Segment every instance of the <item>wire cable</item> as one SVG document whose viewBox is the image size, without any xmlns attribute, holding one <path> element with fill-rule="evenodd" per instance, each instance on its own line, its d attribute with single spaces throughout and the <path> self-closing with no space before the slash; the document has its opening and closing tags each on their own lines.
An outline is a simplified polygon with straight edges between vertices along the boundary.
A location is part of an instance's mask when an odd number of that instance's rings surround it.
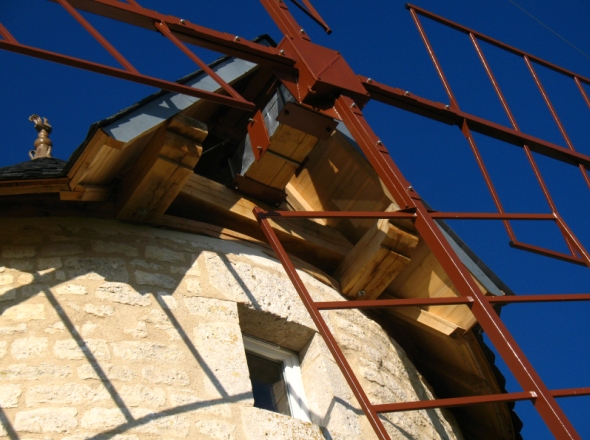
<svg viewBox="0 0 590 440">
<path fill-rule="evenodd" d="M 507 0 L 522 11 L 536 21 L 541 25 L 551 32 L 566 43 L 579 52 L 587 58 L 590 59 L 590 56 L 588 55 L 565 38 L 545 24 L 526 10 L 522 7 L 512 0 Z"/>
</svg>

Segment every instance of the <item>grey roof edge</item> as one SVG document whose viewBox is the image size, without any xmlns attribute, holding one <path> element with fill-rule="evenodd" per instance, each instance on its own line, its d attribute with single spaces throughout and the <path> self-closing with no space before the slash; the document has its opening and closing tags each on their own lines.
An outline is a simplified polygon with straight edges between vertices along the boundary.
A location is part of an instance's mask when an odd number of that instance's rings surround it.
<svg viewBox="0 0 590 440">
<path fill-rule="evenodd" d="M 98 130 L 113 123 L 118 120 L 132 113 L 143 106 L 167 94 L 174 93 L 164 90 L 160 90 L 106 118 L 96 122 L 91 125 L 83 142 L 74 150 L 62 172 L 62 175 L 66 175 L 79 157 Z M 267 34 L 263 34 L 251 40 L 254 42 L 274 47 L 278 44 Z M 191 73 L 175 81 L 178 83 L 183 84 L 204 75 L 204 71 L 202 69 Z M 226 55 L 221 57 L 208 65 L 209 67 L 214 68 L 225 62 L 234 58 Z"/>
</svg>

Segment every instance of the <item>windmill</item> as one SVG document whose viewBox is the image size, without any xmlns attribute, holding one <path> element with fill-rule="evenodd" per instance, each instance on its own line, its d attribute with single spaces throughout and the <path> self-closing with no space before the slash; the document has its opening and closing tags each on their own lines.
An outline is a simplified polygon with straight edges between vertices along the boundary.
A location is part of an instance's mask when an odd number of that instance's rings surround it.
<svg viewBox="0 0 590 440">
<path fill-rule="evenodd" d="M 359 78 L 337 52 L 314 44 L 289 12 L 287 5 L 281 1 L 264 0 L 263 4 L 286 38 L 275 48 L 265 47 L 194 25 L 181 19 L 172 18 L 141 8 L 135 0 L 125 3 L 107 0 L 85 1 L 58 0 L 60 4 L 78 20 L 125 68 L 117 69 L 37 49 L 19 44 L 4 27 L 0 27 L 2 48 L 205 99 L 253 112 L 250 136 L 259 139 L 264 152 L 264 133 L 259 132 L 259 110 L 220 78 L 183 45 L 188 42 L 271 67 L 284 86 L 302 107 L 316 113 L 343 120 L 391 195 L 400 205 L 400 209 L 390 213 L 313 213 L 314 217 L 347 216 L 361 218 L 410 219 L 461 293 L 460 299 L 409 301 L 350 302 L 350 307 L 392 307 L 400 305 L 468 304 L 482 327 L 525 391 L 499 396 L 480 397 L 469 400 L 413 404 L 371 405 L 318 312 L 321 308 L 342 307 L 328 304 L 313 305 L 276 236 L 268 225 L 268 218 L 310 218 L 310 213 L 256 211 L 257 216 L 269 241 L 273 246 L 322 333 L 379 437 L 388 438 L 377 414 L 388 411 L 460 404 L 506 400 L 531 400 L 556 437 L 576 438 L 575 430 L 555 402 L 555 397 L 579 394 L 584 390 L 551 391 L 545 386 L 498 318 L 490 303 L 497 302 L 579 300 L 584 296 L 548 296 L 490 299 L 482 296 L 471 278 L 465 276 L 465 268 L 437 225 L 436 219 L 491 219 L 503 222 L 513 246 L 577 264 L 588 265 L 590 256 L 562 218 L 554 205 L 550 214 L 506 213 L 484 166 L 480 167 L 496 203 L 497 212 L 488 214 L 436 212 L 428 208 L 391 159 L 385 145 L 371 129 L 360 110 L 372 99 L 460 127 L 476 157 L 481 159 L 472 132 L 477 132 L 523 147 L 534 170 L 540 176 L 531 152 L 576 165 L 590 186 L 587 169 L 590 164 L 588 157 L 574 150 L 557 116 L 556 121 L 566 136 L 567 149 L 521 132 L 508 106 L 504 106 L 512 127 L 502 127 L 461 110 L 420 22 L 420 16 L 426 16 L 469 36 L 503 105 L 505 100 L 479 45 L 481 40 L 522 56 L 542 92 L 543 86 L 535 73 L 534 64 L 544 65 L 572 79 L 588 104 L 588 97 L 582 84 L 589 84 L 588 79 L 565 70 L 414 6 L 409 8 L 448 94 L 449 105 L 442 105 L 366 78 Z M 157 31 L 167 37 L 219 84 L 225 93 L 213 93 L 142 75 L 90 26 L 75 9 L 84 10 Z M 514 234 L 509 221 L 532 220 L 556 222 L 571 253 L 564 254 L 522 243 Z M 328 32 L 329 27 L 309 2 L 304 0 L 304 5 L 295 4 Z"/>
</svg>

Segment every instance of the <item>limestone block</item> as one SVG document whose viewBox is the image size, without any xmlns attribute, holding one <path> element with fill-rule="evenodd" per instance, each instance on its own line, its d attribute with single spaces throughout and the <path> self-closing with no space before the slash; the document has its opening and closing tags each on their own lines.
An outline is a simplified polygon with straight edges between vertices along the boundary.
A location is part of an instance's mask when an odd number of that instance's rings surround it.
<svg viewBox="0 0 590 440">
<path fill-rule="evenodd" d="M 110 354 L 107 342 L 101 339 L 86 339 L 81 342 L 82 347 L 81 349 L 78 341 L 70 339 L 56 341 L 54 347 L 54 353 L 57 358 L 73 360 L 86 358 L 86 354 L 91 353 L 97 360 L 106 360 L 110 359 Z"/>
<path fill-rule="evenodd" d="M 9 274 L 4 274 L 0 275 L 0 286 L 3 286 L 12 284 L 14 281 L 14 276 Z"/>
<path fill-rule="evenodd" d="M 12 300 L 16 298 L 16 288 L 8 286 L 9 287 L 0 287 L 0 302 Z"/>
<path fill-rule="evenodd" d="M 42 363 L 38 365 L 13 364 L 6 367 L 0 367 L 0 380 L 35 380 L 58 379 L 62 379 L 70 376 L 71 370 L 69 366 L 59 366 L 52 363 Z"/>
<path fill-rule="evenodd" d="M 9 307 L 3 309 L 1 315 L 3 320 L 9 320 L 16 321 L 20 323 L 33 320 L 41 320 L 45 319 L 45 306 L 42 304 L 35 304 L 22 303 Z"/>
<path fill-rule="evenodd" d="M 43 408 L 26 411 L 17 412 L 14 426 L 17 431 L 21 431 L 35 433 L 41 433 L 54 432 L 59 433 L 63 432 L 67 433 L 68 431 L 77 427 L 78 423 L 76 416 L 77 412 L 76 408 L 64 407 L 59 408 Z"/>
<path fill-rule="evenodd" d="M 124 304 L 146 307 L 150 305 L 151 301 L 148 295 L 142 295 L 127 284 L 115 282 L 109 282 L 101 285 L 96 289 L 95 294 L 98 298 Z"/>
<path fill-rule="evenodd" d="M 87 337 L 91 335 L 98 327 L 97 325 L 92 322 L 88 321 L 89 322 L 84 323 L 81 329 L 81 334 L 83 337 Z"/>
<path fill-rule="evenodd" d="M 23 323 L 24 324 L 18 324 L 14 326 L 4 326 L 0 327 L 0 335 L 12 335 L 18 333 L 25 333 L 27 329 L 27 325 Z"/>
<path fill-rule="evenodd" d="M 86 304 L 84 310 L 87 313 L 99 317 L 111 316 L 114 312 L 114 311 L 113 307 L 109 306 L 102 305 L 96 306 L 92 304 Z"/>
<path fill-rule="evenodd" d="M 87 294 L 87 288 L 79 284 L 71 283 L 56 287 L 55 290 L 56 294 L 61 295 L 83 295 Z"/>
<path fill-rule="evenodd" d="M 137 270 L 134 272 L 135 278 L 137 283 L 141 285 L 147 285 L 170 289 L 175 289 L 178 283 L 174 278 L 162 274 L 156 273 L 149 273 Z"/>
<path fill-rule="evenodd" d="M 195 426 L 198 432 L 214 439 L 227 440 L 233 440 L 237 438 L 234 432 L 236 429 L 236 425 L 227 421 L 221 420 L 200 420 L 195 423 Z"/>
<path fill-rule="evenodd" d="M 134 418 L 145 422 L 134 428 L 132 430 L 141 433 L 151 434 L 165 439 L 174 438 L 187 438 L 190 428 L 189 418 L 185 415 L 175 415 L 164 417 L 154 416 L 152 410 L 141 408 L 135 408 L 131 410 Z"/>
<path fill-rule="evenodd" d="M 178 306 L 176 298 L 167 292 L 164 292 L 160 291 L 162 292 L 157 292 L 157 294 L 158 302 L 165 307 L 171 310 L 175 310 Z"/>
<path fill-rule="evenodd" d="M 27 391 L 25 398 L 27 407 L 43 404 L 74 405 L 84 403 L 94 403 L 111 399 L 110 395 L 102 385 L 96 387 L 92 387 L 82 384 L 69 383 L 57 385 L 41 385 L 33 387 Z"/>
<path fill-rule="evenodd" d="M 142 369 L 142 376 L 145 381 L 152 384 L 164 384 L 176 386 L 188 386 L 190 383 L 190 379 L 188 373 L 183 370 L 167 368 L 161 368 L 153 366 L 150 366 Z"/>
<path fill-rule="evenodd" d="M 45 258 L 41 258 L 37 259 L 37 268 L 40 270 L 54 269 L 58 269 L 62 267 L 63 266 L 62 259 L 59 257 L 47 257 Z"/>
<path fill-rule="evenodd" d="M 205 399 L 200 398 L 194 390 L 186 388 L 181 389 L 175 388 L 168 388 L 168 392 L 170 404 L 174 407 L 179 406 L 187 405 L 200 402 Z"/>
<path fill-rule="evenodd" d="M 136 259 L 135 259 L 130 262 L 131 266 L 135 267 L 139 267 L 150 270 L 155 271 L 157 271 L 163 269 L 163 266 L 160 265 L 152 262 L 148 262 L 144 260 Z"/>
<path fill-rule="evenodd" d="M 276 440 L 326 440 L 318 426 L 294 418 L 260 409 L 244 407 L 241 411 L 242 428 L 247 440 L 258 440 L 266 438 Z"/>
<path fill-rule="evenodd" d="M 185 281 L 186 290 L 189 294 L 198 295 L 200 294 L 202 290 L 200 280 L 196 278 L 186 278 Z"/>
<path fill-rule="evenodd" d="M 201 272 L 199 267 L 196 261 L 195 261 L 193 265 L 191 267 L 177 266 L 170 266 L 170 272 L 174 274 L 178 274 L 190 276 L 197 276 L 197 277 L 201 276 Z"/>
<path fill-rule="evenodd" d="M 30 285 L 23 286 L 19 289 L 21 290 L 21 294 L 24 298 L 28 298 L 36 296 L 46 296 L 46 291 L 49 291 L 49 286 L 42 284 L 32 284 Z"/>
<path fill-rule="evenodd" d="M 162 388 L 156 387 L 149 387 L 141 385 L 136 385 L 132 386 L 123 386 L 121 389 L 120 394 L 126 405 L 133 407 L 138 407 L 138 406 L 155 408 L 164 406 L 166 399 L 166 393 Z"/>
<path fill-rule="evenodd" d="M 56 280 L 65 281 L 66 279 L 66 275 L 64 271 L 56 271 L 55 274 L 55 278 Z"/>
<path fill-rule="evenodd" d="M 119 408 L 93 408 L 90 410 L 85 412 L 82 417 L 80 424 L 82 428 L 100 431 L 114 428 L 119 425 L 124 424 L 126 420 L 124 415 Z"/>
<path fill-rule="evenodd" d="M 36 251 L 34 246 L 28 245 L 7 245 L 2 247 L 2 256 L 5 258 L 27 258 L 36 256 Z"/>
<path fill-rule="evenodd" d="M 205 387 L 208 392 L 216 396 L 236 396 L 243 404 L 252 405 L 252 392 L 240 328 L 237 323 L 227 322 L 212 322 L 199 325 L 194 330 L 195 346 L 208 368 L 205 372 Z"/>
<path fill-rule="evenodd" d="M 34 282 L 36 278 L 34 274 L 28 273 L 20 273 L 17 278 L 16 282 L 20 285 L 30 284 Z M 38 276 L 37 279 L 39 278 Z"/>
<path fill-rule="evenodd" d="M 124 333 L 131 334 L 133 337 L 138 338 L 145 338 L 148 336 L 147 325 L 143 322 L 139 321 L 141 322 L 138 322 L 135 328 L 127 329 L 124 330 Z"/>
<path fill-rule="evenodd" d="M 47 246 L 41 249 L 41 254 L 45 256 L 69 256 L 78 254 L 83 253 L 82 249 L 79 245 L 72 243 L 62 243 L 55 243 Z"/>
<path fill-rule="evenodd" d="M 257 310 L 263 310 L 314 329 L 315 327 L 289 279 L 242 262 L 234 262 L 220 257 L 215 253 L 206 252 L 205 260 L 210 284 L 224 297 L 230 300 L 243 303 Z"/>
<path fill-rule="evenodd" d="M 0 385 L 0 408 L 13 408 L 18 407 L 19 398 L 22 393 L 21 385 L 9 384 Z"/>
<path fill-rule="evenodd" d="M 13 357 L 20 360 L 25 359 L 32 357 L 36 357 L 43 356 L 47 350 L 48 343 L 47 338 L 21 338 L 13 340 L 11 347 L 11 353 Z"/>
<path fill-rule="evenodd" d="M 173 251 L 167 248 L 158 247 L 154 246 L 146 246 L 145 253 L 146 258 L 159 260 L 164 262 L 173 263 L 185 261 L 185 257 L 184 253 Z"/>
<path fill-rule="evenodd" d="M 113 352 L 115 356 L 126 360 L 135 361 L 180 361 L 182 358 L 182 352 L 175 346 L 169 346 L 161 344 L 148 342 L 128 341 L 124 341 L 116 343 L 112 343 Z"/>
<path fill-rule="evenodd" d="M 122 365 L 106 364 L 101 363 L 100 367 L 104 372 L 110 381 L 115 381 L 129 382 L 135 379 L 136 375 L 133 369 Z M 77 372 L 79 378 L 82 379 L 101 380 L 92 365 L 86 364 L 78 367 Z"/>
<path fill-rule="evenodd" d="M 92 241 L 91 245 L 92 251 L 100 253 L 116 253 L 124 255 L 130 257 L 138 257 L 139 253 L 136 247 L 131 246 L 120 243 L 114 242 Z"/>
<path fill-rule="evenodd" d="M 197 316 L 211 322 L 217 321 L 228 322 L 237 322 L 238 320 L 237 305 L 232 302 L 208 298 L 189 297 L 184 298 L 184 302 L 190 314 Z"/>
<path fill-rule="evenodd" d="M 340 370 L 331 357 L 320 335 L 315 335 L 305 352 L 301 368 L 301 372 L 307 400 L 308 407 L 313 422 L 326 428 L 334 438 L 358 439 L 362 437 L 362 432 L 360 422 L 356 413 L 360 408 Z"/>
<path fill-rule="evenodd" d="M 101 280 L 105 279 L 112 282 L 129 282 L 129 275 L 125 266 L 125 261 L 119 258 L 87 257 L 70 257 L 65 259 L 64 264 L 68 271 L 68 275 L 70 279 L 74 278 L 94 280 Z"/>
<path fill-rule="evenodd" d="M 61 440 L 92 440 L 90 439 L 102 440 L 106 437 L 98 437 L 92 433 L 88 433 L 84 434 L 76 434 L 72 436 L 63 437 Z M 113 436 L 109 435 L 107 440 L 141 440 L 136 435 L 118 434 Z"/>
<path fill-rule="evenodd" d="M 8 262 L 11 269 L 17 270 L 23 272 L 29 272 L 33 270 L 33 263 L 29 260 L 12 260 Z"/>
</svg>

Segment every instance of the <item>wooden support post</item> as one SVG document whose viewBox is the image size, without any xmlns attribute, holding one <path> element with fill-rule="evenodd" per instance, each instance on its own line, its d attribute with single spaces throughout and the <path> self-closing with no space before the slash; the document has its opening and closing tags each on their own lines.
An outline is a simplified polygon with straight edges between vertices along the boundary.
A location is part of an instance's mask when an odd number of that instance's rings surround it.
<svg viewBox="0 0 590 440">
<path fill-rule="evenodd" d="M 162 127 L 154 136 L 139 158 L 125 176 L 120 187 L 116 202 L 117 218 L 132 221 L 148 221 L 164 213 L 176 197 L 192 174 L 202 152 L 201 144 L 208 133 L 197 123 L 187 124 L 189 118 L 177 117 L 167 126 Z"/>
<path fill-rule="evenodd" d="M 334 273 L 335 278 L 339 280 L 343 294 L 351 298 L 368 299 L 376 299 L 410 261 L 410 257 L 418 241 L 417 237 L 391 224 L 385 218 L 374 223 L 374 224 L 354 247 Z"/>
</svg>

